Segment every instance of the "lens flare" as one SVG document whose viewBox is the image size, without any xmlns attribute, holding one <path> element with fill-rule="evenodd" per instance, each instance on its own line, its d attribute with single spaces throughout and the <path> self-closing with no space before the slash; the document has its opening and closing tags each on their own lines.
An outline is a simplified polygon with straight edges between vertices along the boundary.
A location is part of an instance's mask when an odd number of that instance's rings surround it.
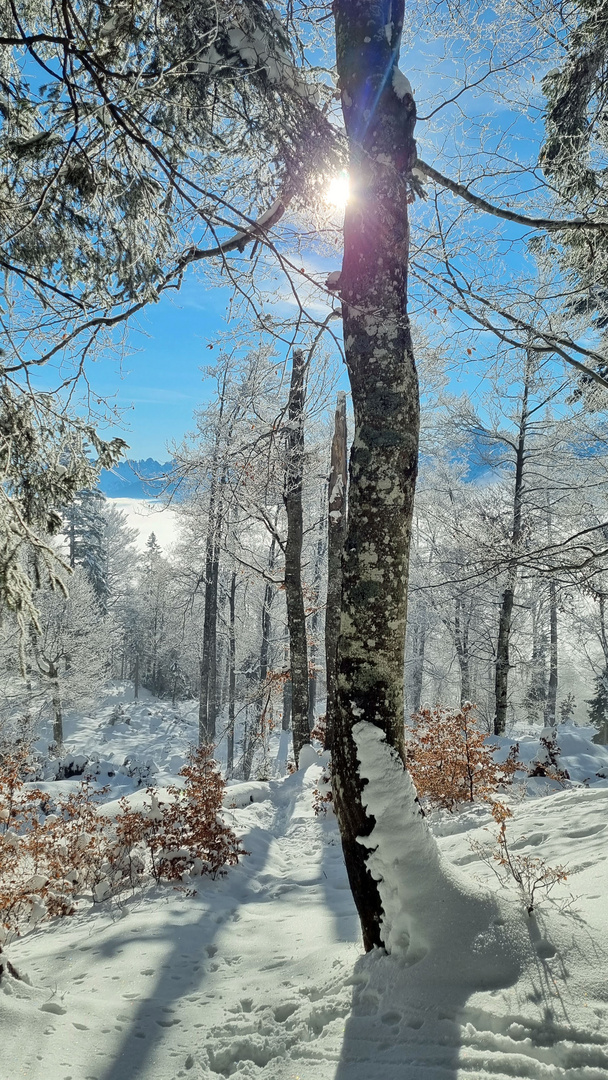
<svg viewBox="0 0 608 1080">
<path fill-rule="evenodd" d="M 337 209 L 342 210 L 346 207 L 349 196 L 349 179 L 346 172 L 343 172 L 331 179 L 328 185 L 326 198 L 328 203 Z"/>
</svg>

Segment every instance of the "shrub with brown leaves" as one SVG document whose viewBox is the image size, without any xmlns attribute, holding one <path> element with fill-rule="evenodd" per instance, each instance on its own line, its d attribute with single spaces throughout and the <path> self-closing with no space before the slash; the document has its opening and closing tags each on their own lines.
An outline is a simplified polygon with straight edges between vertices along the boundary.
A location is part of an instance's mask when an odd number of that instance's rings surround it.
<svg viewBox="0 0 608 1080">
<path fill-rule="evenodd" d="M 566 882 L 568 875 L 564 866 L 550 867 L 540 855 L 516 854 L 511 850 L 510 841 L 507 835 L 507 823 L 513 816 L 512 811 L 499 801 L 491 801 L 492 816 L 499 829 L 495 846 L 491 851 L 478 842 L 471 841 L 470 846 L 492 869 L 501 883 L 515 882 L 529 915 L 532 915 L 537 903 L 537 895 L 543 890 L 547 895 L 556 884 Z M 526 836 L 517 837 L 517 843 L 525 842 Z"/>
<path fill-rule="evenodd" d="M 423 708 L 412 717 L 414 730 L 406 733 L 406 763 L 420 799 L 427 800 L 431 806 L 445 808 L 451 811 L 455 805 L 463 802 L 486 801 L 498 790 L 511 783 L 516 770 L 523 767 L 517 763 L 518 744 L 513 745 L 506 761 L 499 763 L 494 758 L 499 747 L 489 744 L 487 735 L 480 731 L 476 723 L 473 704 L 466 703 L 458 709 L 439 706 Z"/>
<path fill-rule="evenodd" d="M 115 821 L 102 813 L 98 804 L 109 789 L 95 789 L 91 781 L 83 781 L 76 792 L 52 801 L 46 792 L 24 785 L 25 757 L 4 757 L 0 763 L 0 945 L 25 927 L 32 927 L 46 917 L 73 914 L 76 896 L 89 891 L 95 901 L 102 901 L 124 888 L 137 886 L 148 870 L 158 882 L 182 880 L 186 877 L 225 874 L 224 867 L 235 864 L 244 852 L 234 832 L 221 818 L 222 800 L 225 785 L 209 746 L 192 750 L 181 774 L 185 780 L 184 787 L 170 786 L 166 803 L 159 800 L 154 789 L 148 789 L 149 802 L 139 812 L 131 809 L 126 798 L 121 801 L 121 811 Z"/>
<path fill-rule="evenodd" d="M 191 751 L 187 763 L 179 774 L 185 778 L 184 788 L 172 786 L 167 789 L 168 799 L 165 803 L 159 800 L 154 789 L 146 789 L 150 802 L 140 811 L 131 810 L 126 799 L 121 800 L 121 813 L 117 820 L 116 831 L 123 853 L 131 853 L 142 845 L 149 854 L 152 874 L 156 880 L 183 880 L 185 874 L 193 876 L 226 874 L 224 867 L 236 864 L 240 855 L 245 854 L 234 833 L 220 816 L 225 785 L 216 762 L 212 759 L 212 748 L 204 746 Z"/>
</svg>

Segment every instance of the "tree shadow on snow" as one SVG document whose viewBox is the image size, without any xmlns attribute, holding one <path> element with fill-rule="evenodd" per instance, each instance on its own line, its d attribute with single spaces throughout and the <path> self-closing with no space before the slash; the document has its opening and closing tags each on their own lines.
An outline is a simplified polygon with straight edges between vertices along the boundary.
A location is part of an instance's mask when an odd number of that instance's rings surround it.
<svg viewBox="0 0 608 1080">
<path fill-rule="evenodd" d="M 172 918 L 163 922 L 161 933 L 147 925 L 144 904 L 139 934 L 131 927 L 128 934 L 117 924 L 116 935 L 101 947 L 108 956 L 123 946 L 127 937 L 133 945 L 140 939 L 142 946 L 153 944 L 162 951 L 162 961 L 153 970 L 144 959 L 134 968 L 133 984 L 126 989 L 142 995 L 136 1003 L 131 999 L 131 1016 L 120 1018 L 128 1027 L 110 1066 L 94 1069 L 97 1080 L 129 1080 L 152 1075 L 169 1080 L 156 1061 L 171 1028 L 180 1036 L 174 1050 L 162 1049 L 166 1068 L 166 1053 L 175 1058 L 175 1075 L 188 1075 L 212 1033 L 213 1023 L 206 1014 L 206 1005 L 217 997 L 213 977 L 224 960 L 222 953 L 238 953 L 239 939 L 223 941 L 223 951 L 217 944 L 217 937 L 240 919 L 239 910 L 246 905 L 248 916 L 268 917 L 268 935 L 271 940 L 274 931 L 270 908 L 276 914 L 277 889 L 263 887 L 265 880 L 277 880 L 270 872 L 265 877 L 271 844 L 287 824 L 302 781 L 295 775 L 287 798 L 281 803 L 274 802 L 274 821 L 269 828 L 253 827 L 242 839 L 242 846 L 250 853 L 221 880 L 200 879 L 200 901 L 205 906 L 199 918 L 194 920 L 187 901 L 172 902 L 170 887 L 166 890 Z M 229 977 L 238 985 L 239 974 L 237 965 Z M 226 1023 L 224 1006 L 221 1023 L 216 1013 L 219 1032 Z M 160 898 L 156 892 L 152 902 L 156 911 Z M 189 1027 L 183 1021 L 188 1015 L 193 1019 Z M 124 1013 L 129 1011 L 129 998 L 124 1003 Z M 233 996 L 238 1001 L 238 988 Z"/>
</svg>

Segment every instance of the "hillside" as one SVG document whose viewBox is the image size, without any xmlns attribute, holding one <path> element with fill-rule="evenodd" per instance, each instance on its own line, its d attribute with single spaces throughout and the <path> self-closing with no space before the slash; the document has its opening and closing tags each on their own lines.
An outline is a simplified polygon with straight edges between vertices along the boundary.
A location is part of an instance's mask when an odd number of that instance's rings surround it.
<svg viewBox="0 0 608 1080">
<path fill-rule="evenodd" d="M 309 753 L 297 774 L 282 776 L 284 749 L 276 736 L 272 780 L 228 784 L 224 810 L 249 853 L 227 876 L 180 888 L 155 886 L 92 906 L 84 896 L 74 917 L 43 924 L 9 946 L 10 958 L 27 981 L 4 977 L 0 993 L 0 1080 L 170 1080 L 174 1078 L 270 1080 L 598 1080 L 608 1077 L 608 991 L 605 974 L 608 934 L 603 908 L 608 882 L 605 841 L 608 781 L 597 775 L 608 768 L 608 751 L 589 742 L 584 729 L 562 728 L 563 762 L 574 779 L 564 787 L 534 780 L 507 799 L 513 810 L 512 849 L 568 866 L 569 878 L 528 917 L 514 888 L 501 884 L 470 842 L 487 843 L 491 819 L 486 806 L 433 814 L 431 826 L 458 882 L 497 911 L 493 936 L 470 931 L 465 908 L 445 913 L 444 931 L 454 919 L 460 930 L 416 958 L 363 953 L 334 818 L 314 815 L 312 794 L 322 775 L 322 761 Z M 128 688 L 117 685 L 91 714 L 69 720 L 67 742 L 73 752 L 98 751 L 101 782 L 111 784 L 106 811 L 112 813 L 119 795 L 141 806 L 136 772 L 162 787 L 173 779 L 197 724 L 194 702 L 173 708 L 150 697 L 134 704 Z M 532 757 L 536 745 L 530 735 L 522 741 L 522 755 Z M 122 720 L 109 724 L 117 703 L 123 702 Z M 131 769 L 120 768 L 127 755 Z"/>
</svg>

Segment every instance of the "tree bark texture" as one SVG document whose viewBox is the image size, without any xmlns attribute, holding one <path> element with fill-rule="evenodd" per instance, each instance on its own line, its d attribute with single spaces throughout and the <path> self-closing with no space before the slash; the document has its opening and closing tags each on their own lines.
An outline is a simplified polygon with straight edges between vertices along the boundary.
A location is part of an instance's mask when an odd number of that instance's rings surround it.
<svg viewBox="0 0 608 1080">
<path fill-rule="evenodd" d="M 286 442 L 287 453 L 284 498 L 287 522 L 287 536 L 285 548 L 285 586 L 290 653 L 292 727 L 294 758 L 297 767 L 302 746 L 311 741 L 308 717 L 309 687 L 307 636 L 302 576 L 303 511 L 302 500 L 304 451 L 304 417 L 306 362 L 303 351 L 293 350 L 291 381 L 288 403 L 288 428 Z"/>
<path fill-rule="evenodd" d="M 343 265 L 339 285 L 342 302 L 345 356 L 351 385 L 355 425 L 350 464 L 348 525 L 342 567 L 342 603 L 337 662 L 338 686 L 333 752 L 334 797 L 349 880 L 360 918 L 365 950 L 382 945 L 380 925 L 382 907 L 378 888 L 367 867 L 367 853 L 357 839 L 370 833 L 375 822 L 363 809 L 357 754 L 351 727 L 363 720 L 385 731 L 388 742 L 404 757 L 404 657 L 408 566 L 419 435 L 419 394 L 407 310 L 409 176 L 417 154 L 414 141 L 415 103 L 397 66 L 404 8 L 402 0 L 334 0 L 338 74 L 350 159 L 350 197 L 345 216 Z"/>
<path fill-rule="evenodd" d="M 331 453 L 328 500 L 327 592 L 325 624 L 326 701 L 326 723 L 325 748 L 332 749 L 336 701 L 336 662 L 339 631 L 342 575 L 341 563 L 346 531 L 347 447 L 346 394 L 342 390 L 337 397 Z"/>
</svg>

